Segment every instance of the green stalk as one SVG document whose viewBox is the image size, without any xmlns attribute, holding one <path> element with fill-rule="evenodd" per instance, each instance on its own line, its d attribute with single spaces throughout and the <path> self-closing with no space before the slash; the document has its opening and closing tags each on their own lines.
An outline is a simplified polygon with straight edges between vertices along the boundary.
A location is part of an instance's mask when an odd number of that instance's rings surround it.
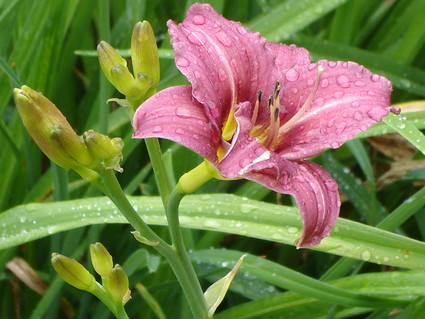
<svg viewBox="0 0 425 319">
<path fill-rule="evenodd" d="M 207 308 L 199 282 L 184 245 L 180 230 L 178 218 L 178 207 L 183 195 L 175 191 L 171 195 L 167 211 L 171 236 L 173 240 L 173 246 L 169 245 L 152 230 L 142 219 L 137 213 L 122 190 L 112 170 L 107 170 L 101 176 L 106 190 L 106 194 L 114 203 L 124 216 L 134 228 L 137 231 L 148 240 L 158 244 L 153 246 L 158 252 L 166 258 L 174 272 L 188 301 L 190 307 L 193 314 L 194 318 L 199 319 L 207 318 Z"/>
<path fill-rule="evenodd" d="M 188 298 L 190 306 L 193 312 L 195 306 L 198 314 L 195 318 L 207 318 L 207 307 L 203 292 L 189 256 L 186 250 L 179 221 L 178 210 L 179 205 L 182 199 L 185 195 L 179 192 L 176 187 L 171 193 L 167 207 L 166 213 L 168 224 L 173 246 L 172 247 L 177 256 L 179 263 L 185 270 L 185 272 L 181 274 L 185 277 L 180 278 L 179 281 L 185 294 Z M 190 302 L 195 302 L 192 305 Z"/>
<path fill-rule="evenodd" d="M 147 149 L 155 176 L 155 179 L 165 208 L 166 208 L 170 195 L 172 187 L 170 181 L 167 176 L 167 172 L 162 158 L 162 154 L 159 142 L 157 138 L 146 138 L 145 141 Z"/>
</svg>

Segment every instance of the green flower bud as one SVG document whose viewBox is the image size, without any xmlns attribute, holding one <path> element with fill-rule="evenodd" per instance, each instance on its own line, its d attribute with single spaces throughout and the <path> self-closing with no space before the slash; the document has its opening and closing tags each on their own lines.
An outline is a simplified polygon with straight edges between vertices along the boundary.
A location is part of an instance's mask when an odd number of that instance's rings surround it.
<svg viewBox="0 0 425 319">
<path fill-rule="evenodd" d="M 112 139 L 107 136 L 92 130 L 89 130 L 83 134 L 85 143 L 89 151 L 94 158 L 98 159 L 105 169 L 114 169 L 120 172 L 122 171 L 122 168 L 118 165 L 122 158 L 122 152 L 124 145 L 124 141 L 120 138 L 112 138 Z"/>
<path fill-rule="evenodd" d="M 112 78 L 111 70 L 115 67 L 119 66 L 124 69 L 128 71 L 127 64 L 126 60 L 122 58 L 119 54 L 111 45 L 104 41 L 102 41 L 98 44 L 97 49 L 99 56 L 99 60 L 101 68 L 104 74 L 110 83 L 111 82 L 115 87 L 114 81 Z M 120 92 L 124 94 L 121 90 Z"/>
<path fill-rule="evenodd" d="M 85 267 L 75 260 L 59 254 L 53 252 L 51 261 L 53 266 L 55 270 L 62 279 L 69 284 L 79 289 L 84 290 L 91 292 L 95 291 L 97 285 L 93 275 L 91 275 Z"/>
<path fill-rule="evenodd" d="M 109 282 L 107 287 L 108 291 L 115 301 L 120 302 L 124 304 L 128 301 L 130 297 L 129 282 L 128 278 L 124 271 L 120 265 L 116 264 L 113 269 L 109 277 Z"/>
<path fill-rule="evenodd" d="M 149 92 L 145 98 L 147 98 L 154 93 L 160 78 L 160 66 L 157 46 L 154 33 L 151 26 L 147 20 L 142 22 L 138 22 L 134 27 L 131 42 L 131 55 L 134 75 L 135 79 L 140 81 L 144 85 L 148 85 Z"/>
<path fill-rule="evenodd" d="M 94 244 L 90 245 L 90 254 L 92 263 L 95 270 L 102 278 L 110 277 L 109 276 L 111 273 L 113 266 L 112 256 L 110 254 L 107 250 L 101 243 L 97 242 Z"/>
<path fill-rule="evenodd" d="M 26 86 L 22 86 L 22 89 L 14 88 L 14 95 L 18 111 L 25 127 L 31 136 L 40 148 L 53 162 L 62 167 L 68 169 L 74 169 L 80 167 L 87 167 L 92 168 L 96 165 L 96 161 L 89 152 L 84 143 L 81 137 L 76 134 L 66 119 L 53 103 L 41 94 Z"/>
</svg>

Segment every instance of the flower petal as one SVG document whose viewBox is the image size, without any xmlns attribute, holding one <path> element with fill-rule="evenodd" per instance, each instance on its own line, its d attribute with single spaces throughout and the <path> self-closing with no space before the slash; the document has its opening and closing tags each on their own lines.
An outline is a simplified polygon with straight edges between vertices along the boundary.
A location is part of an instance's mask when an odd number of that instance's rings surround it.
<svg viewBox="0 0 425 319">
<path fill-rule="evenodd" d="M 134 138 L 146 138 L 155 137 L 169 139 L 181 144 L 197 153 L 212 162 L 216 162 L 216 148 L 219 141 L 219 133 L 211 125 L 204 112 L 203 106 L 198 102 L 192 98 L 190 86 L 176 86 L 164 90 L 156 94 L 143 103 L 137 110 L 134 117 L 133 124 L 135 131 L 133 135 Z"/>
<path fill-rule="evenodd" d="M 324 69 L 313 103 L 296 124 L 283 135 L 279 146 L 275 149 L 278 153 L 289 159 L 301 159 L 316 155 L 326 148 L 337 148 L 347 140 L 352 138 L 358 133 L 365 130 L 372 125 L 380 121 L 390 111 L 390 95 L 392 88 L 390 82 L 385 78 L 372 73 L 363 67 L 353 62 L 342 62 L 321 61 L 307 66 L 296 67 L 286 72 L 293 72 L 300 75 L 297 81 L 285 81 L 283 85 L 284 89 L 282 104 L 287 113 L 281 113 L 281 122 L 285 123 L 294 115 L 308 97 L 318 77 L 317 65 L 322 65 Z"/>
<path fill-rule="evenodd" d="M 340 204 L 337 184 L 325 170 L 316 164 L 305 161 L 292 161 L 285 159 L 264 147 L 255 139 L 251 137 L 249 133 L 252 127 L 250 120 L 252 111 L 247 103 L 240 104 L 235 115 L 238 126 L 230 149 L 217 166 L 222 176 L 228 178 L 243 177 L 257 182 L 277 192 L 295 196 L 304 224 L 302 236 L 297 242 L 297 246 L 304 247 L 320 244 L 321 239 L 329 234 L 338 217 Z"/>
<path fill-rule="evenodd" d="M 169 31 L 175 52 L 176 65 L 192 84 L 193 90 L 193 95 L 198 101 L 206 106 L 206 111 L 213 123 L 220 129 L 224 119 L 230 111 L 232 106 L 240 102 L 249 101 L 254 106 L 258 91 L 262 90 L 266 98 L 263 105 L 265 109 L 267 96 L 273 93 L 274 86 L 279 76 L 276 71 L 291 67 L 297 64 L 310 64 L 309 55 L 307 50 L 290 46 L 269 43 L 258 33 L 249 32 L 239 23 L 226 19 L 214 11 L 210 4 L 194 4 L 190 8 L 185 19 L 181 24 L 177 25 L 172 21 L 168 22 Z"/>
</svg>

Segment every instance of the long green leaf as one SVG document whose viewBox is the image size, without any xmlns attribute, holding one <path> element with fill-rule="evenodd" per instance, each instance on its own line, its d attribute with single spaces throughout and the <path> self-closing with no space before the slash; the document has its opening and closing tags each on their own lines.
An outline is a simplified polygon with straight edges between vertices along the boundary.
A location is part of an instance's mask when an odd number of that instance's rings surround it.
<svg viewBox="0 0 425 319">
<path fill-rule="evenodd" d="M 293 244 L 301 235 L 301 220 L 296 208 L 259 202 L 232 195 L 220 194 L 196 195 L 187 196 L 182 202 L 180 219 L 182 226 L 190 228 L 210 230 L 236 234 L 284 243 Z M 64 202 L 41 204 L 29 204 L 13 208 L 0 215 L 0 249 L 11 247 L 59 232 L 87 225 L 103 223 L 126 223 L 124 219 L 110 201 L 103 198 L 91 198 Z M 340 218 L 331 235 L 323 240 L 321 244 L 313 248 L 321 251 L 371 262 L 405 268 L 425 270 L 425 244 L 421 242 L 392 233 Z M 159 197 L 132 197 L 132 202 L 148 224 L 166 225 L 166 220 Z"/>
</svg>

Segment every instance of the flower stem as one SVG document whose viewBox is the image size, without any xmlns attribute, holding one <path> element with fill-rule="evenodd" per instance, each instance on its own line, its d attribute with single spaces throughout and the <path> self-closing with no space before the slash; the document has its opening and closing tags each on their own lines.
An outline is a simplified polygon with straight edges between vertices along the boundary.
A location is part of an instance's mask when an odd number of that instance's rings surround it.
<svg viewBox="0 0 425 319">
<path fill-rule="evenodd" d="M 172 247 L 161 238 L 147 225 L 137 213 L 125 195 L 112 170 L 107 170 L 101 175 L 106 192 L 105 193 L 114 203 L 137 232 L 150 241 L 159 243 L 153 246 L 160 254 L 164 256 L 169 263 L 179 282 L 191 308 L 194 318 L 199 319 L 207 318 L 207 307 L 200 284 L 183 242 L 178 217 L 178 207 L 180 202 L 184 195 L 175 190 L 170 195 L 167 208 L 167 216 L 171 235 L 173 242 Z"/>
<path fill-rule="evenodd" d="M 167 207 L 168 199 L 169 199 L 172 187 L 165 168 L 164 163 L 162 159 L 162 154 L 158 139 L 156 138 L 146 138 L 145 141 L 149 156 L 151 160 L 152 167 L 155 174 L 155 177 L 162 200 L 165 208 Z"/>
<path fill-rule="evenodd" d="M 181 201 L 184 196 L 176 187 L 171 193 L 168 203 L 166 212 L 170 234 L 172 239 L 172 247 L 178 259 L 178 265 L 183 267 L 184 272 L 178 271 L 178 272 L 173 268 L 183 290 L 189 302 L 192 311 L 195 317 L 200 319 L 207 318 L 207 305 L 197 276 L 185 246 L 180 226 L 178 212 L 178 208 Z M 194 313 L 196 309 L 197 315 Z"/>
</svg>

